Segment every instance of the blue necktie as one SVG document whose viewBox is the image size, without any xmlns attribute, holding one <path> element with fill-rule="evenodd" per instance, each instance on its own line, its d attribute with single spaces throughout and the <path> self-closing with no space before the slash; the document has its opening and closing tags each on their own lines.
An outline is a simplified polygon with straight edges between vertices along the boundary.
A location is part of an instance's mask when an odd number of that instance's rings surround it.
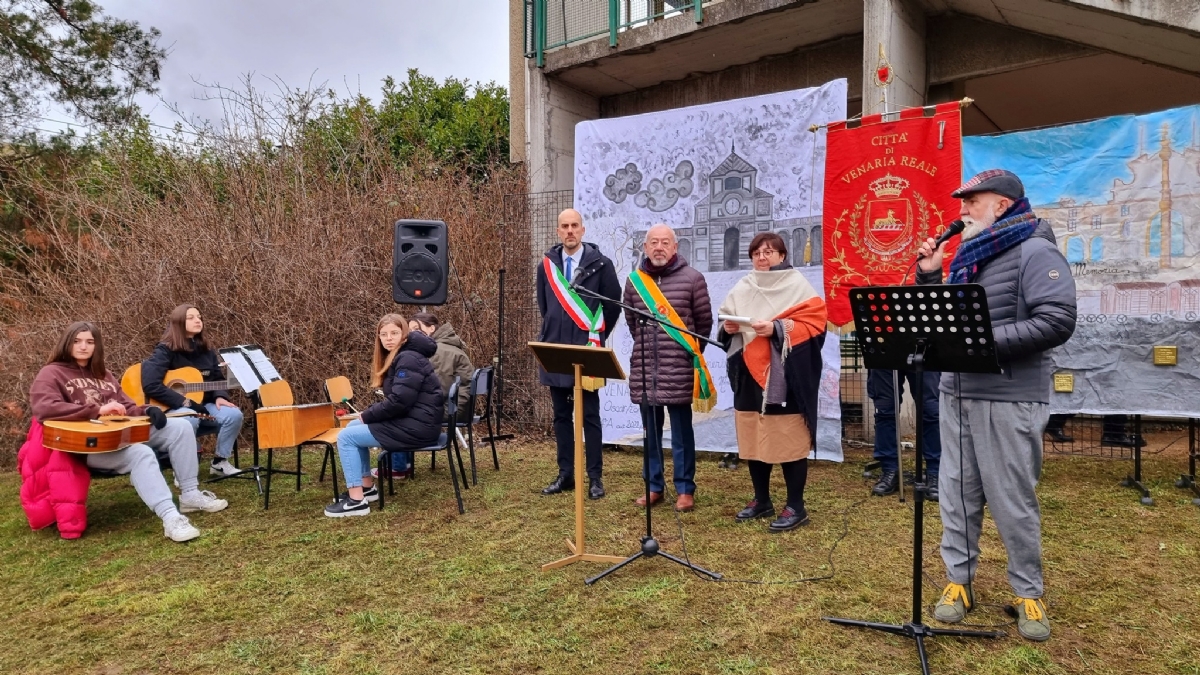
<svg viewBox="0 0 1200 675">
<path fill-rule="evenodd" d="M 573 257 L 567 257 L 566 262 L 566 270 L 565 274 L 567 282 L 570 283 L 572 279 L 573 263 Z"/>
</svg>

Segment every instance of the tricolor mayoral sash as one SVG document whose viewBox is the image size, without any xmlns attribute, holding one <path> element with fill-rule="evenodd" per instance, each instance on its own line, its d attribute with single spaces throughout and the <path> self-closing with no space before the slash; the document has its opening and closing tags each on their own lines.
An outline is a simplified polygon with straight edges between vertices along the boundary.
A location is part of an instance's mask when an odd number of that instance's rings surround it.
<svg viewBox="0 0 1200 675">
<path fill-rule="evenodd" d="M 587 332 L 589 346 L 602 347 L 601 335 L 605 328 L 602 305 L 598 305 L 594 311 L 590 309 L 580 296 L 571 287 L 562 270 L 547 257 L 543 257 L 544 273 L 555 296 L 563 309 L 580 330 Z M 605 380 L 601 378 L 582 377 L 583 389 L 595 391 L 605 386 Z"/>
<path fill-rule="evenodd" d="M 652 278 L 641 270 L 637 270 L 629 277 L 633 287 L 647 307 L 658 317 L 669 322 L 659 324 L 668 335 L 685 349 L 693 358 L 693 367 L 695 372 L 692 407 L 694 411 L 702 413 L 712 411 L 717 401 L 715 388 L 698 340 L 693 336 L 680 331 L 687 330 L 686 325 Z"/>
</svg>

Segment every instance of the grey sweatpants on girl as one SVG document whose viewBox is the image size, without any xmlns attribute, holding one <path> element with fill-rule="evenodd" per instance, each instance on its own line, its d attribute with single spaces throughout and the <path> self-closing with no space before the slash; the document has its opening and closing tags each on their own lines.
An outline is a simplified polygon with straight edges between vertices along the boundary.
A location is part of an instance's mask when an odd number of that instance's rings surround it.
<svg viewBox="0 0 1200 675">
<path fill-rule="evenodd" d="M 87 465 L 92 468 L 119 473 L 129 473 L 131 483 L 145 504 L 161 518 L 177 513 L 172 493 L 160 469 L 155 450 L 163 450 L 168 454 L 175 475 L 179 482 L 181 492 L 187 493 L 198 489 L 198 459 L 196 449 L 195 435 L 190 424 L 183 418 L 170 418 L 162 429 L 152 429 L 148 440 L 145 444 L 139 443 L 114 452 L 87 455 Z"/>
<path fill-rule="evenodd" d="M 940 511 L 943 528 L 941 550 L 949 581 L 960 584 L 969 583 L 978 564 L 980 534 L 983 521 L 983 508 L 986 503 L 1007 552 L 1009 582 L 1017 597 L 1037 599 L 1043 596 L 1040 511 L 1035 491 L 1042 467 L 1043 431 L 1049 416 L 1048 405 L 1043 403 L 990 401 L 960 398 L 942 391 L 940 402 L 940 422 L 942 453 L 939 480 Z"/>
</svg>

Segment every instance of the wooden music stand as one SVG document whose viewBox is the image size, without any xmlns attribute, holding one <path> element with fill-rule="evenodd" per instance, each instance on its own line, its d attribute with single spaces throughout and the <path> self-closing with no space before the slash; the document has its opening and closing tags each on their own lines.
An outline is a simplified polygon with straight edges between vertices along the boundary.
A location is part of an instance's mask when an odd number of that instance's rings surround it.
<svg viewBox="0 0 1200 675">
<path fill-rule="evenodd" d="M 570 556 L 542 565 L 542 572 L 583 561 L 614 563 L 623 561 L 625 557 L 586 553 L 584 530 L 584 458 L 582 380 L 584 376 L 618 380 L 627 379 L 612 349 L 538 342 L 528 342 L 529 346 L 543 369 L 550 373 L 574 375 L 574 421 L 575 513 L 576 527 L 574 543 L 568 538 L 565 543 L 571 552 Z"/>
</svg>

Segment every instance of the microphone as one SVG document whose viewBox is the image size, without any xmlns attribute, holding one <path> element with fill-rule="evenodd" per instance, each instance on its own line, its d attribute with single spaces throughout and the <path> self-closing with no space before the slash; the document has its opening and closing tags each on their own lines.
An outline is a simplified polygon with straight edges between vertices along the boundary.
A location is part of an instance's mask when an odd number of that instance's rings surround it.
<svg viewBox="0 0 1200 675">
<path fill-rule="evenodd" d="M 948 225 L 946 230 L 936 239 L 933 248 L 935 250 L 950 239 L 962 233 L 967 225 L 960 219 L 952 222 Z"/>
<path fill-rule="evenodd" d="M 947 228 L 935 241 L 933 248 L 935 250 L 948 240 L 962 233 L 966 226 L 962 219 L 957 219 L 948 224 Z M 902 286 L 907 281 L 909 274 L 924 256 L 918 255 L 906 270 L 901 282 Z"/>
</svg>

